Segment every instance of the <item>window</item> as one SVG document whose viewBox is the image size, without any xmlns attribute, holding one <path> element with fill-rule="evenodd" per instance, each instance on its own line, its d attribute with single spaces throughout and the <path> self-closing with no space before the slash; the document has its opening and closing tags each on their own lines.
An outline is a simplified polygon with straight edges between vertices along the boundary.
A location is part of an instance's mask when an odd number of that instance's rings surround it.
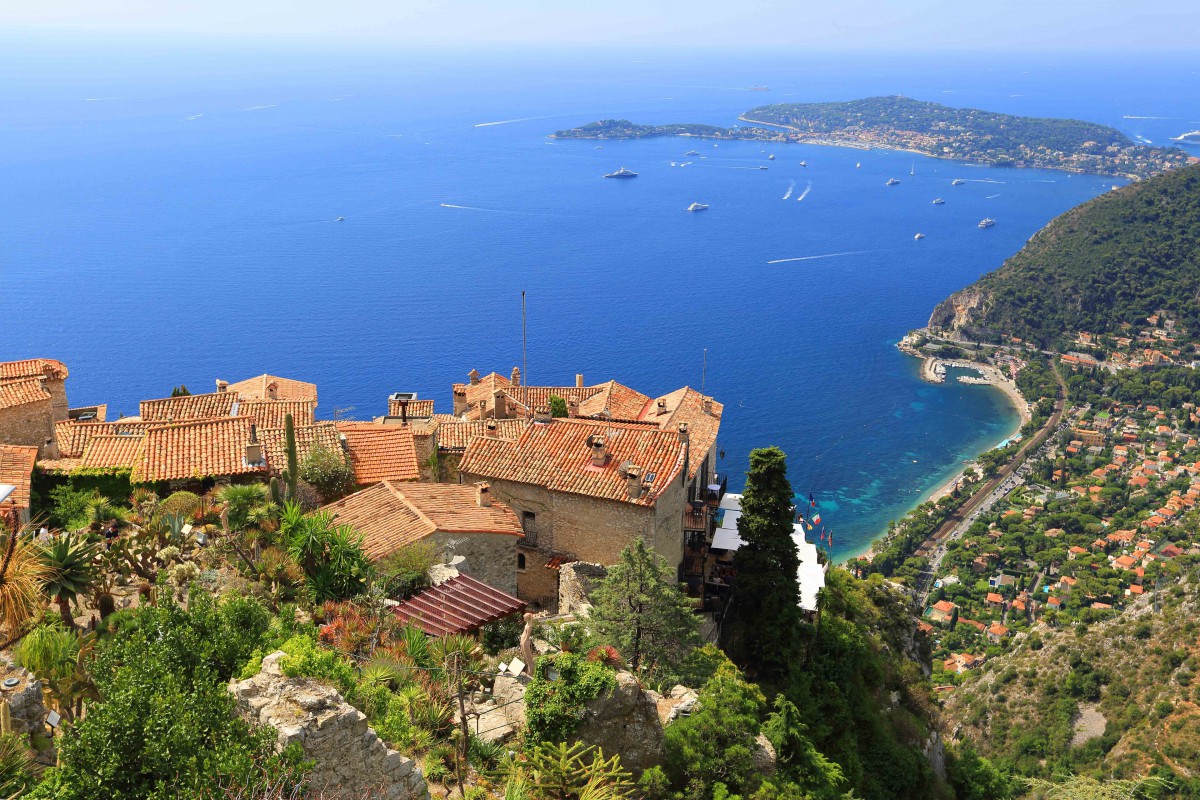
<svg viewBox="0 0 1200 800">
<path fill-rule="evenodd" d="M 535 512 L 525 511 L 522 514 L 522 529 L 525 536 L 525 544 L 529 546 L 536 546 L 537 532 L 536 516 Z"/>
<path fill-rule="evenodd" d="M 518 553 L 517 558 L 517 567 L 518 571 L 525 571 L 526 567 L 526 557 L 524 553 Z"/>
</svg>

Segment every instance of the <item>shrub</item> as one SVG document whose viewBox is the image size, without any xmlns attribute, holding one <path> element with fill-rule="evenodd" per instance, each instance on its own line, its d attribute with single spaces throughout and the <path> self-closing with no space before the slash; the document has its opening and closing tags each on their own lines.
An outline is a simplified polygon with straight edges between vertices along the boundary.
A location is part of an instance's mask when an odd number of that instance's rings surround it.
<svg viewBox="0 0 1200 800">
<path fill-rule="evenodd" d="M 300 477 L 317 490 L 323 501 L 330 502 L 339 498 L 350 492 L 354 486 L 353 471 L 345 455 L 325 447 L 315 447 L 300 464 Z"/>
<path fill-rule="evenodd" d="M 526 703 L 527 741 L 532 744 L 568 740 L 577 728 L 584 705 L 605 691 L 615 689 L 616 683 L 614 671 L 603 664 L 589 661 L 580 654 L 563 652 L 555 656 L 545 656 L 538 659 L 533 679 L 527 687 L 525 698 Z"/>
</svg>

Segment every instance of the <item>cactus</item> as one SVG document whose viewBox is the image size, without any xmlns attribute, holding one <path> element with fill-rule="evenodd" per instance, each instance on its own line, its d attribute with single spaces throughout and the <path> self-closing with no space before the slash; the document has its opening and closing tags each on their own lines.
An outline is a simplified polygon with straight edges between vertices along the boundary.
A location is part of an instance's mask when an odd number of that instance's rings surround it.
<svg viewBox="0 0 1200 800">
<path fill-rule="evenodd" d="M 97 608 L 101 620 L 105 619 L 110 615 L 115 612 L 116 608 L 115 600 L 114 596 L 110 593 L 105 592 L 97 596 Z"/>
<path fill-rule="evenodd" d="M 278 506 L 283 506 L 283 498 L 281 494 L 280 484 L 278 478 L 272 477 L 269 483 L 272 502 Z"/>
<path fill-rule="evenodd" d="M 287 468 L 282 474 L 287 487 L 287 500 L 294 501 L 298 493 L 299 468 L 293 416 L 289 413 L 285 415 L 285 444 L 287 459 Z"/>
<path fill-rule="evenodd" d="M 13 728 L 10 704 L 6 701 L 0 701 L 0 734 L 8 735 L 13 733 Z"/>
</svg>

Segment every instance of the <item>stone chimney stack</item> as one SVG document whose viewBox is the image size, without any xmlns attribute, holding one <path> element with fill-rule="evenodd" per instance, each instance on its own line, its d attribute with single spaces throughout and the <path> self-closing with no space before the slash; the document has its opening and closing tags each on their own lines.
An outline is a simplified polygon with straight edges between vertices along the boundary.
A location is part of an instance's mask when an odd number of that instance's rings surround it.
<svg viewBox="0 0 1200 800">
<path fill-rule="evenodd" d="M 572 396 L 567 399 L 568 416 L 571 418 L 575 418 L 579 416 L 580 411 L 579 406 L 579 398 Z"/>
<path fill-rule="evenodd" d="M 498 438 L 498 423 L 493 418 L 485 423 L 485 436 L 489 438 Z"/>
<path fill-rule="evenodd" d="M 226 392 L 228 387 L 228 382 L 224 380 L 218 379 L 216 381 L 216 392 L 221 393 Z"/>
<path fill-rule="evenodd" d="M 599 434 L 594 434 L 589 436 L 587 441 L 591 452 L 591 464 L 596 467 L 602 467 L 606 465 L 608 458 L 606 436 Z"/>
<path fill-rule="evenodd" d="M 510 375 L 511 384 L 515 387 L 521 387 L 521 373 L 519 367 L 514 366 Z"/>
<path fill-rule="evenodd" d="M 656 408 L 657 414 L 661 415 L 667 413 L 667 403 L 665 399 L 658 399 L 656 404 Z"/>
<path fill-rule="evenodd" d="M 476 369 L 472 369 L 468 375 L 470 385 L 478 385 L 480 382 L 480 374 Z"/>
<path fill-rule="evenodd" d="M 642 469 L 634 464 L 626 468 L 625 474 L 627 491 L 630 499 L 639 499 L 642 493 L 643 488 L 642 483 Z"/>
<path fill-rule="evenodd" d="M 490 490 L 490 484 L 484 482 L 476 484 L 476 495 L 477 505 L 482 508 L 487 508 L 492 506 L 492 500 Z"/>
<path fill-rule="evenodd" d="M 689 444 L 690 440 L 689 428 L 688 423 L 684 422 L 679 424 L 678 431 L 679 441 L 686 446 Z"/>
<path fill-rule="evenodd" d="M 584 375 L 581 373 L 577 373 L 575 377 L 575 384 L 576 388 L 584 388 Z"/>
<path fill-rule="evenodd" d="M 507 395 L 501 390 L 494 392 L 493 399 L 494 417 L 497 419 L 503 419 L 508 417 L 507 402 Z"/>
<path fill-rule="evenodd" d="M 245 459 L 248 464 L 260 464 L 263 460 L 263 455 L 262 446 L 257 437 L 257 428 L 253 423 L 250 427 L 250 439 L 245 446 Z"/>
<path fill-rule="evenodd" d="M 534 410 L 534 416 L 533 418 L 535 423 L 549 424 L 552 419 L 551 410 L 546 406 L 537 406 Z"/>
<path fill-rule="evenodd" d="M 702 408 L 704 413 L 709 414 L 713 414 L 713 401 L 711 397 L 705 396 L 702 400 Z"/>
</svg>

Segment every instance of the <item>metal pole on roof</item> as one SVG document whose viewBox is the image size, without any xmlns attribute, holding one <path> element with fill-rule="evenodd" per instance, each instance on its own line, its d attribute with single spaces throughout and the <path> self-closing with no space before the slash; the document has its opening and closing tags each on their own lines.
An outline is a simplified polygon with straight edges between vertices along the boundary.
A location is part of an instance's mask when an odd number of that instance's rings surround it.
<svg viewBox="0 0 1200 800">
<path fill-rule="evenodd" d="M 702 373 L 701 388 L 701 392 L 704 392 L 706 376 L 707 354 L 707 348 L 703 349 Z"/>
<path fill-rule="evenodd" d="M 526 388 L 529 384 L 527 369 L 527 347 L 526 324 L 526 292 L 522 290 L 521 295 L 522 325 L 522 386 Z M 526 408 L 528 409 L 528 396 L 527 391 L 524 394 Z"/>
</svg>

